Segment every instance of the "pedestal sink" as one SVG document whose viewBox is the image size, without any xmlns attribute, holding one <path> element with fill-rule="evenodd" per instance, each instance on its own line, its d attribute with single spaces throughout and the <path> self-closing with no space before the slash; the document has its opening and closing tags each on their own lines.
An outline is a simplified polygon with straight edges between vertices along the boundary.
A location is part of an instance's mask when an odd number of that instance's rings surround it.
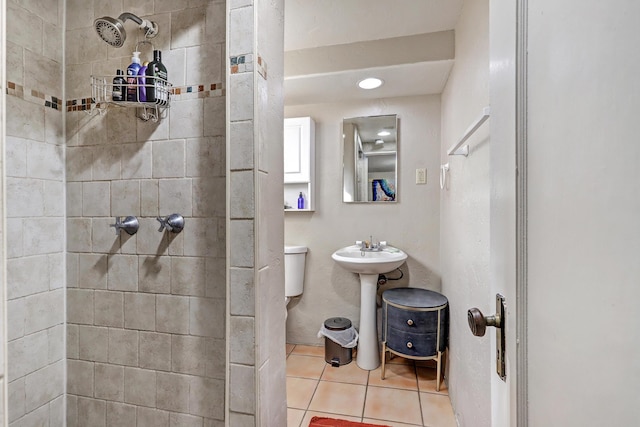
<svg viewBox="0 0 640 427">
<path fill-rule="evenodd" d="M 360 246 L 354 245 L 339 249 L 332 254 L 332 259 L 345 269 L 354 273 L 358 273 L 360 277 L 361 289 L 360 323 L 358 348 L 356 362 L 359 367 L 366 370 L 375 370 L 380 364 L 380 356 L 378 344 L 376 316 L 376 298 L 378 275 L 390 272 L 401 266 L 407 258 L 407 254 L 400 250 L 391 246 L 385 246 L 381 249 L 376 251 L 362 250 Z"/>
</svg>

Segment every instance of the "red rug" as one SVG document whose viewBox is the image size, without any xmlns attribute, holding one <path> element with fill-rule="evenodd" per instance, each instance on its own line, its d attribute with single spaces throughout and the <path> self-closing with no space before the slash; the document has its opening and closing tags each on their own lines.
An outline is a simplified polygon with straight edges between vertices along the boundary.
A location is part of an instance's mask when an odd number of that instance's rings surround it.
<svg viewBox="0 0 640 427">
<path fill-rule="evenodd" d="M 311 420 L 309 427 L 389 427 L 388 425 L 364 423 L 323 417 L 314 416 Z"/>
</svg>

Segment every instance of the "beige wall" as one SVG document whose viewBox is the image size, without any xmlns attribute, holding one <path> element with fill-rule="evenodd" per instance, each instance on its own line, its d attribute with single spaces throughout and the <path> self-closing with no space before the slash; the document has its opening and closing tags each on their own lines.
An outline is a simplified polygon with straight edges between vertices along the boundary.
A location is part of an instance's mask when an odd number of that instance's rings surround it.
<svg viewBox="0 0 640 427">
<path fill-rule="evenodd" d="M 170 81 L 183 92 L 174 97 L 167 117 L 157 123 L 138 120 L 135 109 L 111 108 L 103 115 L 88 115 L 83 111 L 66 112 L 67 244 L 67 288 L 68 426 L 157 425 L 192 423 L 219 426 L 224 425 L 226 276 L 225 271 L 225 99 L 218 91 L 210 91 L 210 85 L 223 83 L 223 57 L 225 38 L 225 2 L 203 1 L 191 7 L 159 0 L 139 4 L 128 10 L 159 23 L 159 33 L 152 43 L 162 51 Z M 89 97 L 88 77 L 93 74 L 112 74 L 128 66 L 138 32 L 132 23 L 126 22 L 128 38 L 123 48 L 112 48 L 98 38 L 92 27 L 93 20 L 104 15 L 119 16 L 123 3 L 68 1 L 66 42 L 67 100 Z M 158 232 L 156 217 L 174 213 L 183 214 L 186 224 L 183 233 Z M 114 234 L 114 216 L 137 215 L 141 225 L 136 235 Z M 142 44 L 142 57 L 149 59 L 153 52 Z M 185 87 L 196 85 L 196 93 L 186 93 Z"/>
<path fill-rule="evenodd" d="M 447 156 L 448 149 L 458 141 L 470 124 L 480 116 L 483 107 L 489 106 L 489 0 L 465 2 L 456 29 L 456 60 L 442 97 L 442 134 L 441 155 L 442 163 L 449 163 L 447 186 L 441 196 L 441 228 L 442 290 L 449 299 L 451 306 L 448 376 L 449 394 L 460 426 L 478 427 L 491 425 L 490 371 L 487 367 L 493 367 L 493 356 L 488 334 L 484 337 L 474 337 L 468 329 L 466 310 L 478 306 L 484 313 L 493 313 L 495 304 L 489 297 L 489 200 L 490 193 L 489 156 L 490 149 L 489 132 L 490 122 L 486 122 L 469 140 L 470 148 L 469 156 Z"/>
<path fill-rule="evenodd" d="M 440 96 L 417 96 L 345 103 L 291 106 L 285 107 L 285 117 L 311 116 L 316 124 L 316 211 L 311 213 L 285 212 L 285 244 L 290 245 L 304 245 L 308 247 L 304 292 L 301 297 L 293 299 L 288 306 L 287 343 L 322 344 L 316 335 L 323 321 L 332 316 L 349 317 L 357 328 L 359 324 L 360 285 L 358 276 L 337 266 L 330 256 L 337 249 L 373 235 L 376 240 L 383 240 L 406 251 L 410 257 L 402 269 L 405 277 L 399 282 L 390 282 L 380 290 L 395 286 L 414 286 L 440 291 L 439 197 L 438 176 L 440 145 Z M 393 204 L 346 204 L 342 202 L 341 129 L 343 118 L 397 113 L 399 120 L 399 147 L 398 202 Z M 415 168 L 427 168 L 427 185 L 415 185 Z"/>
<path fill-rule="evenodd" d="M 9 400 L 8 413 L 10 425 L 63 425 L 64 364 L 64 171 L 62 39 L 64 3 L 60 0 L 39 3 L 7 1 L 7 60 L 6 139 L 4 147 L 7 162 L 4 169 L 6 175 L 7 273 L 7 318 Z M 51 108 L 55 96 L 56 102 L 57 109 Z"/>
</svg>

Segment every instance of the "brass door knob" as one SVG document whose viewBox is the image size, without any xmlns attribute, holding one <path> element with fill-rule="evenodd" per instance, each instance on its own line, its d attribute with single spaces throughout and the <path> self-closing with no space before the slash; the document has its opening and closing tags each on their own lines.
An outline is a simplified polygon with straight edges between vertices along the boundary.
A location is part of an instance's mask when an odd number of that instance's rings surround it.
<svg viewBox="0 0 640 427">
<path fill-rule="evenodd" d="M 484 336 L 486 331 L 486 326 L 492 326 L 497 328 L 501 328 L 501 319 L 499 315 L 494 315 L 485 317 L 479 309 L 474 307 L 468 310 L 468 323 L 472 333 L 475 336 Z"/>
</svg>

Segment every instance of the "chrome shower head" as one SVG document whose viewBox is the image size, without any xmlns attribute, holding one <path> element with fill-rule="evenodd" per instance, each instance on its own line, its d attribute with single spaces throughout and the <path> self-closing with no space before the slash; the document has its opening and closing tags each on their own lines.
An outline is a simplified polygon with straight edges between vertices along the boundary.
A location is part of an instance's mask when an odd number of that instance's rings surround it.
<svg viewBox="0 0 640 427">
<path fill-rule="evenodd" d="M 101 39 L 113 47 L 120 47 L 123 45 L 126 38 L 126 32 L 122 21 L 121 20 L 109 17 L 104 17 L 94 20 L 94 26 L 96 31 Z"/>
<path fill-rule="evenodd" d="M 145 30 L 145 38 L 154 38 L 158 33 L 158 28 L 155 22 L 144 20 L 130 13 L 125 12 L 118 17 L 119 18 L 105 17 L 99 18 L 94 21 L 94 28 L 101 39 L 113 47 L 122 47 L 126 38 L 126 32 L 124 26 L 124 21 L 130 19 L 137 23 L 140 29 Z"/>
</svg>

